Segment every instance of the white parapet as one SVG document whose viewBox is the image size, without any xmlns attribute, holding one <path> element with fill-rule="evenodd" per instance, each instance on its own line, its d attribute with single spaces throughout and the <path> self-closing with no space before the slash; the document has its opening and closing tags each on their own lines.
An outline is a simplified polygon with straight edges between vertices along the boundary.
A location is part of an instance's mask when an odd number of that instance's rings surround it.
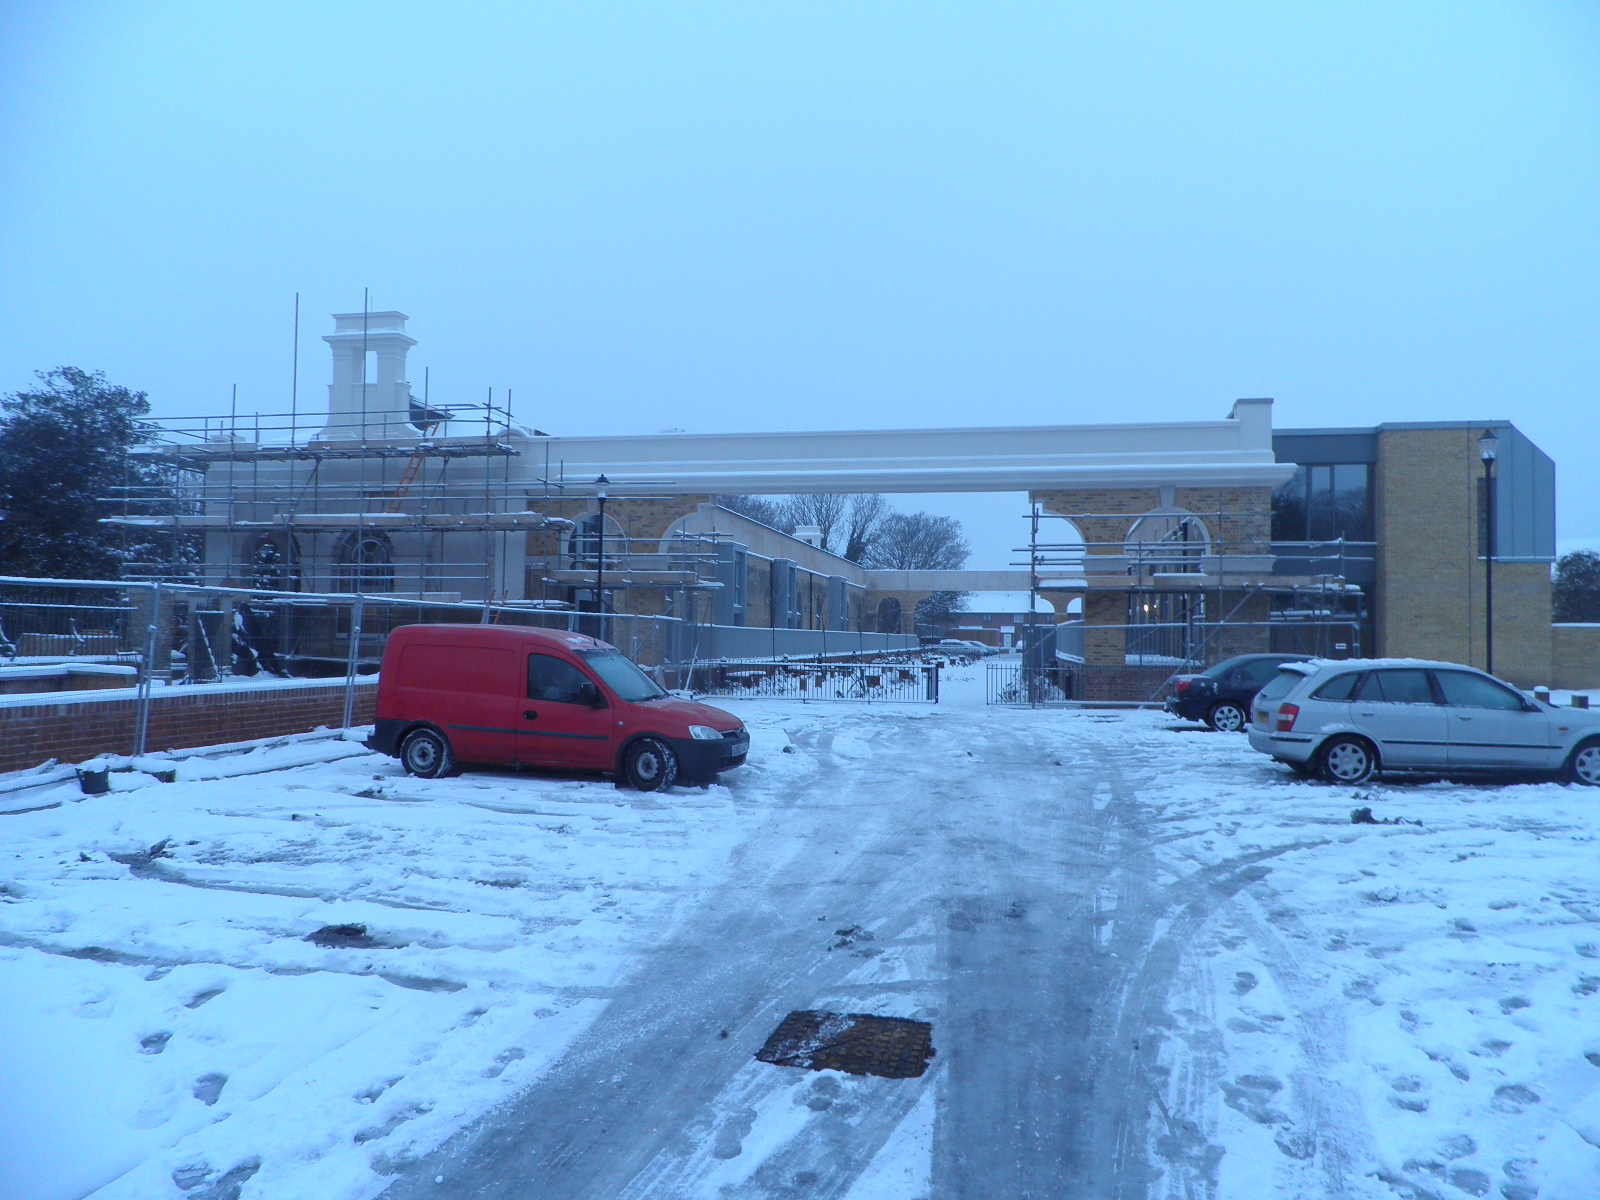
<svg viewBox="0 0 1600 1200">
<path fill-rule="evenodd" d="M 604 473 L 614 494 L 889 492 L 993 492 L 1095 487 L 1201 486 L 1275 486 L 1293 475 L 1293 464 L 1277 464 L 1272 449 L 1271 400 L 1241 400 L 1227 419 L 1206 421 L 903 430 L 648 435 L 613 437 L 518 437 L 516 441 L 529 468 L 549 462 L 552 481 L 581 487 Z"/>
</svg>

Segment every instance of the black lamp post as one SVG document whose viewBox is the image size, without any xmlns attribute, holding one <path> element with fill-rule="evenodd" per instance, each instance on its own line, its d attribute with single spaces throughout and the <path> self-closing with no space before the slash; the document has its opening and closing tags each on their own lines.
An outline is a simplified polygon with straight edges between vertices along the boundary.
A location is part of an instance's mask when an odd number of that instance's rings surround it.
<svg viewBox="0 0 1600 1200">
<path fill-rule="evenodd" d="M 1496 458 L 1498 438 L 1493 429 L 1486 429 L 1478 439 L 1478 449 L 1484 468 L 1484 486 L 1483 490 L 1484 522 L 1485 594 L 1486 647 L 1485 670 L 1492 675 L 1494 669 L 1493 650 L 1493 581 L 1492 566 L 1496 551 L 1496 513 L 1493 465 Z"/>
<path fill-rule="evenodd" d="M 596 610 L 599 615 L 601 641 L 604 640 L 605 631 L 603 621 L 604 608 L 603 591 L 604 546 L 605 526 L 605 508 L 609 479 L 603 474 L 596 479 L 597 496 L 599 509 L 598 522 L 596 584 Z"/>
</svg>

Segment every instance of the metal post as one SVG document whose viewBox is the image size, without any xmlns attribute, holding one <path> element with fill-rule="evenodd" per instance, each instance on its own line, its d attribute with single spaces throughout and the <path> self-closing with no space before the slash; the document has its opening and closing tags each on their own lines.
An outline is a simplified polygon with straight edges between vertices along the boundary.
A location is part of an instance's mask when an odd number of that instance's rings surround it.
<svg viewBox="0 0 1600 1200">
<path fill-rule="evenodd" d="M 161 585 L 158 581 L 153 586 L 150 594 L 145 646 L 141 673 L 136 698 L 135 730 L 132 753 L 136 756 L 146 753 L 148 733 L 149 713 L 155 653 L 161 612 Z"/>
<path fill-rule="evenodd" d="M 1037 646 L 1037 624 L 1036 613 L 1039 588 L 1039 561 L 1038 540 L 1040 517 L 1040 506 L 1037 501 L 1032 501 L 1030 507 L 1030 607 L 1027 626 L 1028 630 L 1027 649 L 1024 655 L 1023 670 L 1028 683 L 1028 696 L 1030 707 L 1038 704 L 1041 688 L 1038 676 L 1043 666 L 1043 657 Z M 1038 655 L 1038 667 L 1030 671 L 1028 657 Z"/>
<path fill-rule="evenodd" d="M 354 601 L 351 614 L 351 628 L 342 723 L 342 729 L 348 729 L 352 726 L 354 703 L 354 690 L 357 672 L 364 606 L 364 597 L 358 594 Z"/>
<path fill-rule="evenodd" d="M 1480 456 L 1484 466 L 1484 519 L 1485 599 L 1486 672 L 1493 674 L 1493 584 L 1492 567 L 1496 551 L 1496 520 L 1493 467 L 1496 456 L 1498 437 L 1492 429 L 1486 429 L 1477 440 Z"/>
<path fill-rule="evenodd" d="M 1495 506 L 1494 487 L 1495 481 L 1492 470 L 1493 460 L 1487 458 L 1484 462 L 1485 476 L 1486 532 L 1485 561 L 1485 632 L 1486 644 L 1485 671 L 1492 675 L 1494 670 L 1493 643 L 1493 565 L 1496 549 Z"/>
<path fill-rule="evenodd" d="M 603 474 L 596 481 L 599 514 L 598 519 L 597 552 L 596 565 L 596 605 L 599 640 L 605 641 L 606 627 L 604 617 L 603 579 L 605 524 L 605 506 L 607 495 L 608 478 Z"/>
</svg>

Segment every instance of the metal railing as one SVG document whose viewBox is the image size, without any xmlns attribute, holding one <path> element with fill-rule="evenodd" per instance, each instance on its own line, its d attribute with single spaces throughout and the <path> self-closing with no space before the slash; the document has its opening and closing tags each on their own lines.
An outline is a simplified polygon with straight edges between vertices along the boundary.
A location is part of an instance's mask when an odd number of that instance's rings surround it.
<svg viewBox="0 0 1600 1200">
<path fill-rule="evenodd" d="M 422 623 L 500 624 L 559 629 L 589 634 L 611 643 L 647 668 L 679 658 L 682 622 L 676 618 L 593 613 L 519 605 L 446 603 L 378 595 L 278 592 L 154 583 L 0 577 L 0 698 L 14 705 L 65 693 L 134 689 L 135 701 L 126 742 L 137 755 L 146 751 L 152 700 L 172 688 L 227 682 L 270 686 L 277 680 L 315 678 L 344 682 L 343 728 L 354 724 L 357 681 L 377 672 L 388 634 L 398 626 Z"/>
<path fill-rule="evenodd" d="M 733 698 L 874 702 L 937 702 L 939 697 L 939 664 L 914 662 L 856 663 L 740 662 L 697 665 L 692 676 L 685 679 L 685 686 L 694 694 Z"/>
<path fill-rule="evenodd" d="M 1159 701 L 1175 676 L 1199 672 L 1238 654 L 1269 652 L 1331 658 L 1359 658 L 1363 651 L 1360 620 L 1342 614 L 1307 610 L 1283 610 L 1267 620 L 1228 620 L 1116 625 L 1070 623 L 1027 630 L 1019 661 L 986 664 L 986 702 L 1000 705 L 1153 704 Z"/>
</svg>

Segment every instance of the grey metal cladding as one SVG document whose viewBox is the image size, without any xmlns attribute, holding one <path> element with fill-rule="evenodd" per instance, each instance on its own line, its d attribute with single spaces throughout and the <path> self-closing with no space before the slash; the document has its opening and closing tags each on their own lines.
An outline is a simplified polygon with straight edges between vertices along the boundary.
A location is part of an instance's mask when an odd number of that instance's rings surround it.
<svg viewBox="0 0 1600 1200">
<path fill-rule="evenodd" d="M 1274 457 L 1280 462 L 1306 465 L 1344 463 L 1375 463 L 1377 459 L 1377 431 L 1373 429 L 1331 429 L 1275 432 L 1273 436 Z"/>
<path fill-rule="evenodd" d="M 1497 479 L 1496 510 L 1496 561 L 1549 562 L 1555 559 L 1555 468 L 1553 460 L 1515 427 L 1508 424 L 1496 426 L 1500 442 L 1495 468 Z"/>
</svg>

